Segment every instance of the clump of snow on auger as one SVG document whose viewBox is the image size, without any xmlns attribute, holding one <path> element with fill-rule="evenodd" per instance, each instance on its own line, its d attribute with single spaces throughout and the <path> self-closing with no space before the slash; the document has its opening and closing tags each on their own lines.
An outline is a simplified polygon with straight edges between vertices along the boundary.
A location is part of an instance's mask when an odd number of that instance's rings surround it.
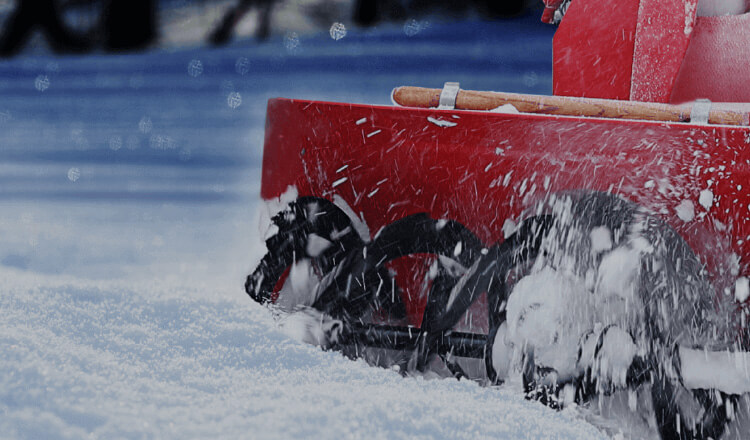
<svg viewBox="0 0 750 440">
<path fill-rule="evenodd" d="M 281 289 L 277 300 L 275 306 L 284 311 L 289 311 L 299 305 L 308 306 L 312 305 L 316 298 L 317 288 L 319 281 L 312 264 L 311 260 L 306 257 L 295 262 L 290 268 L 288 277 Z"/>
<path fill-rule="evenodd" d="M 588 371 L 596 376 L 601 375 L 601 387 L 624 386 L 627 371 L 638 349 L 630 331 L 644 321 L 643 306 L 638 290 L 644 258 L 652 254 L 655 248 L 642 233 L 644 228 L 635 212 L 624 216 L 621 222 L 598 223 L 578 212 L 595 199 L 583 202 L 564 195 L 551 198 L 546 207 L 554 213 L 556 222 L 543 241 L 542 250 L 528 273 L 513 286 L 507 302 L 507 328 L 500 328 L 493 347 L 493 363 L 499 376 L 509 373 L 508 364 L 521 359 L 525 353 L 532 353 L 535 365 L 554 369 L 559 379 L 571 378 Z M 586 354 L 586 343 L 591 344 L 591 353 Z M 613 207 L 613 214 L 627 206 Z M 583 352 L 583 359 L 576 359 Z"/>
<path fill-rule="evenodd" d="M 251 267 L 256 267 L 263 257 L 268 251 L 265 240 L 274 235 L 278 232 L 278 227 L 271 221 L 272 217 L 278 213 L 283 211 L 290 203 L 298 198 L 298 192 L 296 186 L 289 186 L 285 192 L 275 199 L 270 199 L 258 204 L 252 224 L 252 231 L 256 233 L 251 235 L 254 239 L 251 244 L 249 253 L 250 257 Z"/>
<path fill-rule="evenodd" d="M 590 371 L 591 375 L 597 379 L 598 390 L 603 391 L 610 389 L 626 387 L 627 372 L 638 351 L 637 347 L 630 334 L 617 326 L 611 326 L 600 332 L 592 332 L 585 337 L 581 345 L 580 356 L 578 366 L 581 370 Z"/>
<path fill-rule="evenodd" d="M 594 292 L 595 296 L 597 316 L 599 321 L 608 324 L 616 322 L 622 324 L 633 319 L 637 319 L 640 306 L 637 289 L 637 285 L 641 260 L 641 251 L 628 245 L 614 249 L 603 257 L 599 265 Z"/>
<path fill-rule="evenodd" d="M 567 276 L 549 267 L 545 267 L 538 272 L 521 279 L 514 288 L 508 301 L 507 310 L 508 333 L 506 339 L 510 346 L 522 350 L 533 350 L 537 364 L 554 368 L 559 375 L 569 377 L 575 374 L 576 353 L 581 333 L 589 327 L 588 323 L 569 318 L 580 313 L 579 305 L 583 305 L 582 301 L 588 294 L 582 282 L 574 277 Z"/>
<path fill-rule="evenodd" d="M 280 324 L 281 329 L 289 336 L 293 338 L 310 344 L 327 348 L 338 341 L 343 325 L 341 321 L 333 318 L 311 307 L 299 307 L 295 312 L 290 314 L 283 319 Z"/>
<path fill-rule="evenodd" d="M 593 229 L 590 234 L 591 244 L 591 250 L 593 254 L 598 254 L 604 251 L 610 250 L 612 247 L 612 241 L 611 232 L 608 227 L 601 226 Z"/>
</svg>

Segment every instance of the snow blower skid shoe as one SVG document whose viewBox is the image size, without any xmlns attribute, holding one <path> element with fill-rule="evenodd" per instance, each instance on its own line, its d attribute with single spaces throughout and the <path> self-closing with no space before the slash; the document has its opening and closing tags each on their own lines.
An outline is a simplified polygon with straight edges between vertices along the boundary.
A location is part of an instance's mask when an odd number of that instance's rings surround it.
<svg viewBox="0 0 750 440">
<path fill-rule="evenodd" d="M 403 86 L 392 91 L 393 107 L 279 99 L 268 102 L 261 196 L 270 203 L 285 203 L 271 221 L 274 232 L 266 241 L 267 253 L 247 279 L 245 289 L 254 300 L 273 308 L 302 340 L 408 374 L 466 377 L 486 384 L 521 383 L 527 396 L 557 408 L 575 402 L 592 410 L 617 407 L 643 421 L 643 430 L 630 430 L 630 438 L 717 438 L 737 430 L 739 396 L 750 392 L 750 332 L 747 325 L 750 291 L 750 132 L 750 83 L 734 81 L 750 69 L 750 43 L 729 54 L 720 41 L 750 41 L 749 26 L 740 26 L 750 15 L 697 17 L 697 0 L 577 0 L 570 2 L 548 1 L 547 17 L 562 18 L 554 43 L 554 97 L 463 90 L 454 82 L 439 90 Z M 723 66 L 723 72 L 708 72 L 713 65 Z M 712 103 L 698 98 L 738 102 Z M 711 86 L 697 78 L 712 77 Z"/>
</svg>

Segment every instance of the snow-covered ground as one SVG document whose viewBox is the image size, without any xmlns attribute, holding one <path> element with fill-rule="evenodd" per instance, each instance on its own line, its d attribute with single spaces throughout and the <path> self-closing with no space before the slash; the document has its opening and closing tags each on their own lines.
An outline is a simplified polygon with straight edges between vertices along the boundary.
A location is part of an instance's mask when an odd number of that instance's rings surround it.
<svg viewBox="0 0 750 440">
<path fill-rule="evenodd" d="M 378 369 L 290 339 L 278 331 L 266 311 L 245 299 L 239 289 L 219 286 L 200 288 L 148 279 L 94 282 L 74 277 L 42 276 L 3 269 L 2 324 L 0 371 L 0 430 L 3 438 L 252 438 L 595 438 L 602 435 L 570 413 L 558 413 L 524 400 L 518 392 L 481 388 L 474 383 L 443 380 L 404 379 L 394 371 Z"/>
<path fill-rule="evenodd" d="M 326 34 L 286 34 L 260 44 L 245 40 L 216 51 L 203 48 L 164 49 L 136 55 L 68 57 L 37 55 L 0 61 L 0 438 L 599 438 L 603 435 L 573 411 L 556 412 L 525 400 L 514 390 L 482 388 L 470 381 L 405 379 L 393 371 L 374 368 L 290 339 L 277 329 L 268 312 L 247 299 L 242 284 L 256 256 L 249 251 L 259 232 L 253 229 L 260 174 L 265 104 L 268 97 L 279 96 L 387 104 L 391 87 L 404 84 L 438 87 L 446 80 L 461 81 L 464 88 L 549 93 L 552 29 L 539 24 L 536 15 L 513 22 L 436 24 L 421 20 L 364 31 L 351 28 L 339 41 Z"/>
</svg>

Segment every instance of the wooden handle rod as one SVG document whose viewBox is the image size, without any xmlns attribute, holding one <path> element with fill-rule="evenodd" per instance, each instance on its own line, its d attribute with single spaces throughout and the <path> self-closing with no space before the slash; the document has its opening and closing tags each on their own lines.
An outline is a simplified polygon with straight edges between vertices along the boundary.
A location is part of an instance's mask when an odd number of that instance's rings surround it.
<svg viewBox="0 0 750 440">
<path fill-rule="evenodd" d="M 677 105 L 642 102 L 556 96 L 548 96 L 495 92 L 460 90 L 457 95 L 455 108 L 463 110 L 491 110 L 506 104 L 512 104 L 519 112 L 572 116 L 579 116 L 675 122 L 689 122 L 691 118 L 692 104 Z M 437 107 L 442 89 L 434 89 L 404 86 L 393 89 L 393 101 L 402 106 L 426 108 Z M 739 125 L 750 125 L 750 114 L 743 112 L 715 109 L 709 111 L 708 122 L 712 124 Z"/>
</svg>

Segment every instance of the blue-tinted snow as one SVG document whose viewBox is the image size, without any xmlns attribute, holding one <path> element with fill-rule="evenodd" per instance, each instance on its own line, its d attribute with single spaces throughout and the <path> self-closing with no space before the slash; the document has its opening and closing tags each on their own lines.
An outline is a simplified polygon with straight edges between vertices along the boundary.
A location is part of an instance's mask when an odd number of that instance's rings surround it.
<svg viewBox="0 0 750 440">
<path fill-rule="evenodd" d="M 553 412 L 506 390 L 484 389 L 468 382 L 404 379 L 394 372 L 372 368 L 288 339 L 276 329 L 267 312 L 246 298 L 241 285 L 253 259 L 249 249 L 259 234 L 252 227 L 257 200 L 266 99 L 276 96 L 388 104 L 391 87 L 407 84 L 438 87 L 446 80 L 460 81 L 464 88 L 543 93 L 550 92 L 552 30 L 531 16 L 515 21 L 430 24 L 409 37 L 399 24 L 366 31 L 349 28 L 345 37 L 335 42 L 328 34 L 300 35 L 297 46 L 281 36 L 260 44 L 244 40 L 217 51 L 200 48 L 154 50 L 140 55 L 60 57 L 36 55 L 0 62 L 0 362 L 0 438 L 593 438 L 601 434 L 570 414 Z"/>
<path fill-rule="evenodd" d="M 3 331 L 0 335 L 0 430 L 2 438 L 252 438 L 263 439 L 318 438 L 474 439 L 478 438 L 575 439 L 601 437 L 596 429 L 567 413 L 559 413 L 524 400 L 518 392 L 481 388 L 474 383 L 443 380 L 404 379 L 395 372 L 371 367 L 290 339 L 277 330 L 265 310 L 222 289 L 204 290 L 176 287 L 139 280 L 131 284 L 42 279 L 0 271 L 2 278 L 13 277 L 12 287 L 5 287 L 0 300 Z"/>
</svg>

